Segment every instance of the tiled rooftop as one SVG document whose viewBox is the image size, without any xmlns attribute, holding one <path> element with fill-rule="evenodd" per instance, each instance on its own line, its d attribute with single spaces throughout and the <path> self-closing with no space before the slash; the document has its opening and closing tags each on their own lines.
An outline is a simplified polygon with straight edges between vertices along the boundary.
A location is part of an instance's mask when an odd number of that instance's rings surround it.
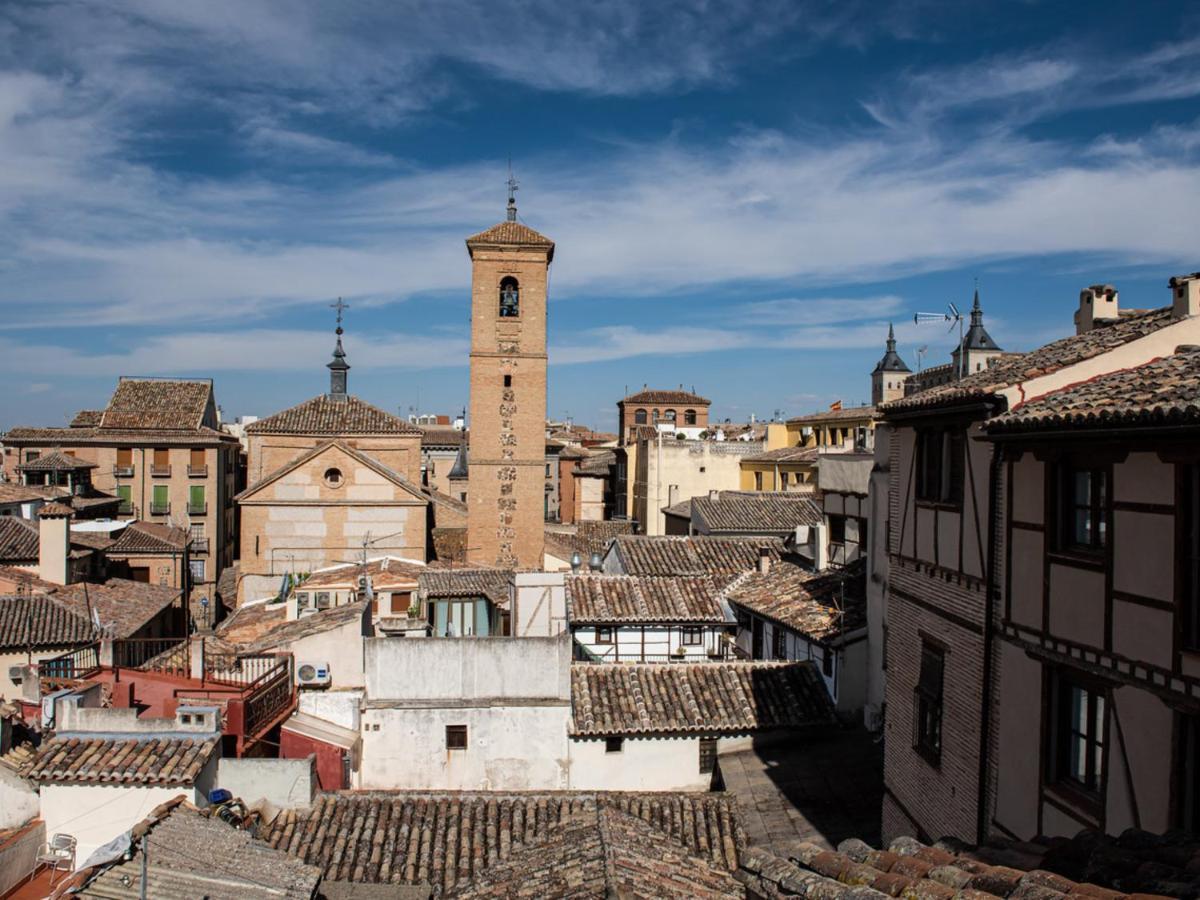
<svg viewBox="0 0 1200 900">
<path fill-rule="evenodd" d="M 726 618 L 719 599 L 727 580 L 710 576 L 660 577 L 581 574 L 566 576 L 566 593 L 571 624 L 658 622 L 723 622 Z"/>
<path fill-rule="evenodd" d="M 85 409 L 77 412 L 70 422 L 68 427 L 75 428 L 94 428 L 100 425 L 104 410 L 91 410 Z"/>
<path fill-rule="evenodd" d="M 1152 333 L 1174 322 L 1171 306 L 1124 316 L 1108 324 L 1102 324 L 1081 335 L 1071 335 L 1027 353 L 1004 356 L 983 370 L 945 384 L 933 387 L 890 402 L 880 407 L 883 414 L 911 409 L 929 408 L 974 399 L 985 399 L 1012 385 L 1051 373 L 1094 357 Z"/>
<path fill-rule="evenodd" d="M 177 798 L 161 805 L 132 829 L 130 855 L 77 872 L 70 880 L 82 898 L 134 898 L 139 896 L 143 866 L 142 837 L 149 847 L 145 895 L 160 900 L 189 900 L 202 897 L 206 900 L 307 900 L 314 897 L 321 875 L 319 870 L 275 849 L 263 841 Z"/>
<path fill-rule="evenodd" d="M 342 400 L 335 400 L 323 394 L 247 425 L 247 434 L 293 434 L 338 436 L 376 434 L 401 434 L 422 435 L 421 429 L 394 415 L 351 395 Z"/>
<path fill-rule="evenodd" d="M 680 390 L 666 390 L 646 389 L 622 398 L 622 402 L 626 404 L 656 404 L 706 406 L 711 404 L 710 400 L 691 392 Z"/>
<path fill-rule="evenodd" d="M 1200 425 L 1200 347 L 1184 347 L 1172 356 L 1158 359 L 1140 366 L 1103 375 L 1042 396 L 1016 406 L 1010 411 L 988 422 L 987 429 L 994 433 L 1057 428 L 1124 428 L 1128 427 Z"/>
<path fill-rule="evenodd" d="M 693 497 L 691 501 L 691 516 L 706 533 L 735 532 L 772 532 L 791 534 L 798 526 L 815 526 L 823 523 L 823 513 L 820 506 L 807 494 L 784 492 L 745 492 L 722 491 Z"/>
<path fill-rule="evenodd" d="M 285 647 L 293 642 L 338 628 L 362 620 L 366 604 L 364 600 L 325 610 L 321 610 L 305 617 L 289 621 L 284 621 L 264 631 L 256 638 L 241 646 L 241 652 L 258 653 Z M 229 631 L 221 633 L 226 640 Z"/>
<path fill-rule="evenodd" d="M 81 459 L 56 448 L 50 452 L 21 464 L 18 468 L 23 472 L 46 472 L 90 470 L 98 468 L 97 464 Z"/>
<path fill-rule="evenodd" d="M 794 663 L 747 662 L 679 664 L 574 664 L 571 669 L 572 709 L 571 733 L 580 736 L 699 733 L 708 734 L 737 734 L 779 728 L 795 727 L 834 722 L 831 702 L 820 673 L 810 661 Z"/>
<path fill-rule="evenodd" d="M 62 445 L 67 447 L 89 445 L 120 446 L 126 445 L 143 446 L 150 444 L 158 446 L 186 446 L 190 447 L 232 445 L 238 441 L 235 437 L 204 426 L 188 430 L 170 429 L 98 428 L 52 428 L 19 426 L 13 428 L 4 435 L 4 442 L 18 446 L 47 446 Z"/>
<path fill-rule="evenodd" d="M 858 406 L 856 407 L 844 407 L 840 409 L 831 409 L 824 411 L 791 418 L 786 421 L 788 425 L 813 425 L 830 423 L 834 424 L 851 420 L 870 419 L 876 417 L 876 409 L 872 406 Z"/>
<path fill-rule="evenodd" d="M 94 616 L 104 631 L 115 638 L 130 638 L 168 607 L 180 599 L 182 589 L 166 585 L 157 585 L 120 578 L 111 578 L 102 583 L 79 582 L 55 588 L 52 597 L 54 601 L 82 617 Z"/>
<path fill-rule="evenodd" d="M 424 427 L 420 429 L 422 434 L 421 443 L 422 447 L 451 447 L 456 448 L 466 439 L 466 432 L 461 430 L 447 427 Z"/>
<path fill-rule="evenodd" d="M 640 819 L 610 807 L 602 807 L 565 820 L 542 839 L 518 849 L 504 862 L 489 868 L 452 890 L 447 896 L 473 900 L 518 898 L 630 898 L 675 898 L 679 900 L 745 897 L 744 889 L 725 867 L 690 854 L 680 843 L 661 830 Z"/>
<path fill-rule="evenodd" d="M 188 532 L 182 528 L 165 524 L 138 521 L 130 524 L 107 549 L 112 554 L 167 553 L 183 553 L 189 539 Z"/>
<path fill-rule="evenodd" d="M 16 516 L 1 516 L 0 521 L 0 561 L 17 562 L 37 560 L 39 555 L 39 530 L 37 524 L 29 520 Z"/>
<path fill-rule="evenodd" d="M 25 778 L 40 784 L 122 784 L 168 786 L 187 786 L 193 783 L 218 746 L 218 738 L 198 739 L 172 738 L 146 739 L 57 737 L 43 743 L 23 771 Z"/>
<path fill-rule="evenodd" d="M 528 226 L 518 221 L 505 221 L 465 239 L 468 247 L 478 244 L 507 244 L 548 247 L 553 250 L 554 242 Z"/>
<path fill-rule="evenodd" d="M 612 552 L 618 553 L 625 573 L 632 575 L 735 575 L 756 568 L 761 550 L 765 548 L 772 562 L 777 562 L 785 550 L 782 540 L 777 537 L 655 536 L 626 535 L 616 537 Z"/>
<path fill-rule="evenodd" d="M 644 821 L 711 866 L 734 871 L 743 842 L 734 800 L 721 794 L 548 792 L 542 793 L 492 793 L 355 792 L 319 795 L 310 809 L 284 810 L 262 835 L 273 846 L 321 869 L 326 879 L 378 884 L 431 884 L 437 892 L 448 891 L 505 862 L 524 845 L 540 842 L 584 815 L 609 807 Z"/>
<path fill-rule="evenodd" d="M 70 496 L 70 492 L 66 487 L 25 485 L 13 482 L 0 482 L 0 504 L 32 502 Z"/>
<path fill-rule="evenodd" d="M 207 381 L 179 381 L 160 379 L 123 379 L 119 383 L 103 413 L 99 428 L 104 430 L 191 430 L 201 427 L 212 396 L 212 384 Z"/>
<path fill-rule="evenodd" d="M 821 454 L 821 447 L 808 447 L 794 446 L 780 448 L 745 457 L 742 461 L 749 462 L 768 462 L 813 463 L 817 462 Z"/>
<path fill-rule="evenodd" d="M 427 567 L 422 563 L 395 557 L 384 557 L 368 560 L 365 571 L 376 590 L 398 587 L 416 586 L 419 576 L 427 571 Z M 305 591 L 328 586 L 357 586 L 359 577 L 363 574 L 363 566 L 358 563 L 349 563 L 313 572 L 296 590 Z"/>
<path fill-rule="evenodd" d="M 432 568 L 419 575 L 419 595 L 422 600 L 461 597 L 487 597 L 493 604 L 505 606 L 508 602 L 508 590 L 510 575 L 508 570 L 492 568 L 437 569 Z"/>
<path fill-rule="evenodd" d="M 743 575 L 726 590 L 725 596 L 729 601 L 819 642 L 832 641 L 846 633 L 857 631 L 866 626 L 865 565 L 858 563 L 844 570 L 828 570 L 817 575 L 796 565 L 784 564 L 773 565 L 767 573 L 754 572 Z"/>
<path fill-rule="evenodd" d="M 96 639 L 95 629 L 87 618 L 76 614 L 45 595 L 35 594 L 31 596 L 0 595 L 0 648 L 8 650 L 22 649 L 28 646 L 35 648 L 60 647 L 86 644 Z"/>
<path fill-rule="evenodd" d="M 1059 839 L 1042 845 L 995 840 L 975 850 L 949 838 L 927 846 L 910 837 L 897 837 L 886 850 L 876 850 L 857 838 L 842 841 L 834 852 L 804 841 L 792 845 L 785 858 L 757 848 L 744 852 L 739 880 L 759 890 L 781 890 L 783 894 L 835 899 L 880 896 L 955 898 L 1021 897 L 1048 900 L 1091 897 L 1109 900 L 1136 895 L 1143 898 L 1195 896 L 1200 885 L 1200 844 L 1186 835 L 1157 836 L 1131 829 L 1116 839 L 1085 830 L 1072 839 Z"/>
</svg>

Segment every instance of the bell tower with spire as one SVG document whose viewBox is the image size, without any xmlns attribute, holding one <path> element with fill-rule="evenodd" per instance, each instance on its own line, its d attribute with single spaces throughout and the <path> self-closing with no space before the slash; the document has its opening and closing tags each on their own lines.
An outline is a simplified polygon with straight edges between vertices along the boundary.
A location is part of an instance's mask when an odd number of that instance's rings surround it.
<svg viewBox="0 0 1200 900">
<path fill-rule="evenodd" d="M 970 318 L 970 324 L 964 336 L 961 347 L 952 352 L 953 370 L 964 377 L 987 367 L 988 363 L 993 357 L 1000 356 L 1003 352 L 986 330 L 983 323 L 983 317 L 978 288 L 976 288 Z M 960 369 L 960 358 L 964 353 L 962 364 Z"/>
<path fill-rule="evenodd" d="M 872 391 L 872 405 L 877 405 L 904 397 L 904 385 L 911 371 L 897 352 L 893 325 L 889 324 L 889 329 L 885 354 L 877 364 L 871 375 Z"/>
<path fill-rule="evenodd" d="M 518 183 L 509 174 L 506 220 L 466 240 L 472 264 L 469 463 L 467 486 L 468 520 L 467 560 L 478 564 L 541 569 L 544 564 L 545 476 L 545 431 L 547 376 L 547 280 L 555 243 L 517 220 L 515 193 Z"/>
</svg>

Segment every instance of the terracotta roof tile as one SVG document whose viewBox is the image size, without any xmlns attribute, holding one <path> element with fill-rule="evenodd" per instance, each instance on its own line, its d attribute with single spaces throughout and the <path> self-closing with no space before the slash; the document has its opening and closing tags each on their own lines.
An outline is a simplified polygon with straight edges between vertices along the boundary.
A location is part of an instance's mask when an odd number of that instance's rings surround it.
<svg viewBox="0 0 1200 900">
<path fill-rule="evenodd" d="M 680 390 L 666 390 L 646 389 L 624 397 L 621 402 L 627 404 L 659 404 L 705 406 L 712 404 L 710 400 L 691 392 Z"/>
<path fill-rule="evenodd" d="M 490 867 L 448 893 L 447 897 L 504 900 L 514 897 L 631 898 L 675 898 L 679 900 L 745 897 L 745 890 L 724 866 L 692 854 L 668 833 L 636 817 L 608 806 L 569 817 L 543 837 L 517 850 L 504 862 Z"/>
<path fill-rule="evenodd" d="M 45 504 L 38 509 L 38 518 L 68 518 L 73 516 L 74 511 L 72 507 L 68 504 L 56 501 L 52 501 Z"/>
<path fill-rule="evenodd" d="M 123 784 L 169 786 L 191 786 L 218 747 L 218 738 L 200 739 L 165 738 L 160 739 L 65 737 L 58 737 L 43 743 L 23 771 L 25 777 L 37 783 L 74 784 Z"/>
<path fill-rule="evenodd" d="M 171 429 L 48 428 L 19 426 L 11 429 L 4 436 L 4 442 L 18 446 L 116 446 L 129 445 L 186 446 L 193 447 L 237 444 L 237 438 L 209 427 L 201 427 L 185 430 Z"/>
<path fill-rule="evenodd" d="M 79 616 L 98 619 L 101 628 L 113 638 L 130 638 L 168 607 L 181 598 L 181 588 L 165 585 L 158 585 L 111 577 L 104 583 L 79 582 L 55 588 L 52 598 Z"/>
<path fill-rule="evenodd" d="M 326 879 L 376 884 L 430 884 L 438 894 L 475 881 L 522 849 L 574 825 L 577 819 L 601 809 L 615 809 L 651 825 L 692 855 L 719 869 L 735 871 L 744 839 L 733 799 L 720 794 L 543 792 L 499 793 L 356 792 L 318 795 L 310 809 L 284 810 L 263 832 L 268 843 L 322 869 Z"/>
<path fill-rule="evenodd" d="M 94 428 L 100 425 L 104 410 L 91 410 L 85 409 L 77 412 L 70 422 L 68 427 L 75 428 Z"/>
<path fill-rule="evenodd" d="M 465 239 L 469 248 L 475 245 L 500 244 L 508 244 L 547 247 L 553 250 L 554 242 L 521 222 L 515 221 L 505 221 Z"/>
<path fill-rule="evenodd" d="M 679 664 L 573 664 L 571 670 L 572 710 L 571 734 L 586 736 L 698 733 L 711 734 L 737 734 L 769 729 L 797 727 L 834 721 L 832 705 L 822 677 L 811 661 L 795 663 L 744 662 Z"/>
<path fill-rule="evenodd" d="M 761 548 L 765 549 L 773 563 L 781 559 L 785 548 L 782 540 L 778 537 L 658 536 L 622 535 L 615 538 L 611 552 L 617 553 L 624 574 L 635 575 L 736 575 L 757 568 Z"/>
<path fill-rule="evenodd" d="M 987 423 L 987 431 L 998 433 L 1053 428 L 1125 428 L 1130 427 L 1200 425 L 1200 347 L 1185 347 L 1172 356 L 1154 360 L 1141 366 L 1110 373 L 1050 393 L 1020 405 Z"/>
<path fill-rule="evenodd" d="M 383 557 L 368 560 L 366 570 L 373 586 L 377 590 L 397 587 L 416 586 L 419 576 L 427 571 L 427 566 L 423 563 L 395 557 Z M 356 587 L 363 568 L 360 563 L 349 563 L 313 572 L 296 590 L 303 591 L 326 586 L 339 586 L 350 585 Z"/>
<path fill-rule="evenodd" d="M 1141 311 L 1095 328 L 1081 335 L 1071 335 L 1027 353 L 1007 355 L 998 359 L 985 369 L 949 383 L 932 387 L 882 405 L 879 410 L 885 415 L 906 410 L 929 408 L 970 400 L 981 400 L 994 396 L 1007 387 L 1048 374 L 1089 359 L 1150 334 L 1174 322 L 1171 306 L 1160 309 Z"/>
<path fill-rule="evenodd" d="M 508 590 L 511 574 L 508 570 L 495 568 L 436 569 L 432 568 L 419 575 L 419 595 L 422 600 L 461 597 L 487 597 L 494 605 L 506 606 L 509 598 Z"/>
<path fill-rule="evenodd" d="M 98 427 L 102 430 L 192 430 L 201 427 L 212 399 L 212 384 L 208 381 L 121 378 L 103 414 Z"/>
<path fill-rule="evenodd" d="M 189 541 L 188 532 L 182 528 L 165 524 L 137 521 L 127 526 L 108 549 L 108 553 L 117 555 L 148 553 L 183 553 Z"/>
<path fill-rule="evenodd" d="M 691 501 L 691 517 L 705 533 L 712 534 L 723 532 L 747 532 L 792 534 L 798 526 L 815 526 L 823 523 L 823 513 L 820 506 L 809 495 L 795 492 L 745 492 L 722 491 L 693 497 Z"/>
<path fill-rule="evenodd" d="M 36 648 L 89 644 L 98 637 L 90 621 L 55 602 L 43 593 L 30 596 L 0 596 L 0 648 L 8 650 L 31 646 Z"/>
<path fill-rule="evenodd" d="M 803 447 L 798 446 L 780 448 L 744 457 L 742 461 L 751 462 L 775 462 L 816 463 L 821 454 L 821 447 Z"/>
<path fill-rule="evenodd" d="M 18 468 L 23 472 L 45 472 L 90 470 L 98 468 L 97 464 L 83 460 L 55 448 L 50 452 L 21 464 Z"/>
<path fill-rule="evenodd" d="M 39 530 L 37 524 L 29 520 L 15 516 L 2 516 L 0 520 L 0 562 L 26 562 L 39 560 Z"/>
<path fill-rule="evenodd" d="M 242 606 L 217 626 L 215 633 L 219 639 L 233 645 L 241 645 L 253 643 L 277 626 L 286 621 L 286 604 L 280 603 L 252 602 Z"/>
<path fill-rule="evenodd" d="M 784 564 L 773 565 L 767 573 L 752 572 L 742 576 L 729 586 L 724 595 L 727 600 L 819 642 L 834 640 L 843 634 L 856 631 L 866 626 L 865 565 L 858 563 L 844 570 L 829 570 L 818 575 L 796 565 Z"/>
<path fill-rule="evenodd" d="M 324 394 L 247 425 L 247 434 L 292 434 L 340 436 L 374 434 L 402 434 L 421 435 L 421 429 L 396 416 L 351 395 L 342 400 L 335 400 Z"/>
<path fill-rule="evenodd" d="M 466 432 L 458 429 L 442 427 L 422 427 L 421 432 L 421 444 L 423 448 L 438 447 L 456 448 L 463 443 L 467 436 Z"/>
<path fill-rule="evenodd" d="M 760 848 L 748 849 L 741 857 L 740 881 L 770 897 L 780 888 L 788 895 L 816 896 L 831 899 L 860 897 L 865 889 L 882 896 L 929 897 L 987 897 L 1096 898 L 1194 896 L 1200 889 L 1200 874 L 1194 860 L 1200 859 L 1200 842 L 1185 834 L 1156 835 L 1130 828 L 1117 838 L 1085 830 L 1070 839 L 1036 844 L 994 839 L 974 849 L 950 838 L 929 846 L 907 836 L 894 839 L 887 850 L 878 850 L 857 839 L 843 840 L 833 852 L 806 841 L 792 846 L 786 860 Z"/>
<path fill-rule="evenodd" d="M 848 420 L 870 419 L 876 417 L 876 409 L 872 406 L 857 406 L 819 412 L 787 419 L 787 425 L 804 425 L 842 422 Z"/>
<path fill-rule="evenodd" d="M 0 482 L 0 504 L 34 502 L 38 500 L 45 500 L 69 497 L 70 492 L 66 487 L 25 485 L 13 482 Z"/>
<path fill-rule="evenodd" d="M 566 592 L 570 621 L 574 624 L 625 622 L 722 622 L 727 619 L 719 598 L 727 580 L 709 576 L 658 577 L 580 574 L 566 576 Z"/>
<path fill-rule="evenodd" d="M 354 602 L 318 612 L 295 620 L 283 621 L 263 632 L 260 636 L 240 646 L 243 653 L 259 653 L 280 648 L 285 648 L 296 641 L 333 630 L 364 619 L 364 612 L 369 608 L 365 602 Z M 230 632 L 226 629 L 221 636 L 228 641 Z"/>
</svg>

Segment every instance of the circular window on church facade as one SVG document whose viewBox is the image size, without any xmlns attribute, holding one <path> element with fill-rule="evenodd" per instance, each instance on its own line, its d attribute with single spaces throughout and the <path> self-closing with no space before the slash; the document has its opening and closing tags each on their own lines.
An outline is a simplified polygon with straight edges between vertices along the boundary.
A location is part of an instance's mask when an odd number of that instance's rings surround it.
<svg viewBox="0 0 1200 900">
<path fill-rule="evenodd" d="M 327 486 L 334 488 L 340 488 L 344 479 L 341 470 L 337 468 L 328 468 L 324 474 L 324 480 Z"/>
</svg>

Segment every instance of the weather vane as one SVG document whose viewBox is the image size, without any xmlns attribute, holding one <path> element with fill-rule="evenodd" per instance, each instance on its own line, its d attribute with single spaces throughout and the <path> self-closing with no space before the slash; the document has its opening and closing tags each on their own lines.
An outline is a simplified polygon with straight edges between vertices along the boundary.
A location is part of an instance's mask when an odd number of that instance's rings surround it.
<svg viewBox="0 0 1200 900">
<path fill-rule="evenodd" d="M 509 176 L 507 181 L 508 191 L 507 218 L 510 221 L 515 221 L 516 217 L 516 210 L 515 193 L 519 188 L 519 184 L 513 172 L 510 158 L 509 163 Z"/>
</svg>

